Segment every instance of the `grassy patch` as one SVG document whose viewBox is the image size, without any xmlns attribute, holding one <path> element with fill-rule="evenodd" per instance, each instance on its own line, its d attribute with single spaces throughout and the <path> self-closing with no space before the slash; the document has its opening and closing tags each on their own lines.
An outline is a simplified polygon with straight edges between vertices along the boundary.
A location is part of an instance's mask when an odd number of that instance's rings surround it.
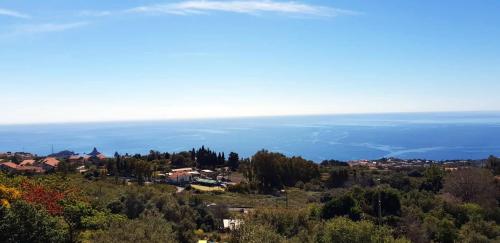
<svg viewBox="0 0 500 243">
<path fill-rule="evenodd" d="M 199 185 L 193 185 L 195 184 L 191 185 L 192 188 L 199 191 L 203 192 L 207 192 L 218 191 L 222 192 L 225 190 L 221 187 L 210 187 Z"/>
</svg>

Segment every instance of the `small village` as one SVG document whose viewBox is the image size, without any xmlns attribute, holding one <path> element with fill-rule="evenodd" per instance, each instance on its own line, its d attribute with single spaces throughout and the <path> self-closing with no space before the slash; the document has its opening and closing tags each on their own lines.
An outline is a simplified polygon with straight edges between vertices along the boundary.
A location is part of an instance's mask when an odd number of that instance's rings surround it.
<svg viewBox="0 0 500 243">
<path fill-rule="evenodd" d="M 88 172 L 90 166 L 97 166 L 98 171 L 102 174 L 109 176 L 107 169 L 102 164 L 108 157 L 94 148 L 90 153 L 81 155 L 70 151 L 63 151 L 44 157 L 39 157 L 33 154 L 24 152 L 13 152 L 0 153 L 0 170 L 8 174 L 14 174 L 33 175 L 50 173 L 57 171 L 62 161 L 69 163 L 74 170 L 82 175 Z M 224 191 L 228 185 L 234 185 L 240 182 L 241 178 L 236 177 L 231 180 L 231 170 L 227 167 L 215 168 L 214 170 L 206 169 L 199 169 L 190 167 L 172 169 L 168 171 L 154 171 L 150 180 L 145 181 L 144 184 L 147 185 L 154 183 L 163 183 L 176 186 L 179 192 L 188 187 L 195 190 L 202 191 Z M 132 183 L 137 182 L 137 178 L 131 177 L 120 177 L 119 179 L 126 183 Z"/>
<path fill-rule="evenodd" d="M 95 148 L 89 153 L 85 153 L 81 155 L 67 150 L 52 154 L 45 157 L 41 157 L 31 153 L 23 152 L 8 152 L 0 153 L 0 169 L 6 173 L 11 174 L 19 174 L 32 175 L 50 173 L 56 171 L 61 161 L 66 161 L 74 168 L 76 172 L 83 174 L 89 171 L 89 167 L 93 165 L 103 174 L 109 175 L 103 163 L 109 158 Z M 167 171 L 154 171 L 152 177 L 149 181 L 145 181 L 145 184 L 158 183 L 165 183 L 177 186 L 179 190 L 183 190 L 187 186 L 200 191 L 222 191 L 229 185 L 234 185 L 242 181 L 240 177 L 235 177 L 231 178 L 232 173 L 228 166 L 211 169 L 201 169 L 193 167 L 174 167 Z M 350 167 L 363 167 L 373 170 L 395 170 L 406 169 L 416 167 L 428 167 L 434 164 L 440 164 L 447 170 L 455 170 L 455 168 L 484 163 L 484 161 L 478 160 L 455 160 L 441 161 L 422 159 L 402 159 L 389 157 L 375 160 L 353 160 L 339 163 L 344 163 Z M 129 178 L 119 178 L 129 183 L 136 181 L 136 178 L 131 177 Z"/>
</svg>

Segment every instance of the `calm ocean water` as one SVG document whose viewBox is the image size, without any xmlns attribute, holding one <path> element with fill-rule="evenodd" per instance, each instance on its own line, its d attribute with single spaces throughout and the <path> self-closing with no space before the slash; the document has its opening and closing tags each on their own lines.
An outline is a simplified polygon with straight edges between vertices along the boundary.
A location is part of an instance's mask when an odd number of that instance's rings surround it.
<svg viewBox="0 0 500 243">
<path fill-rule="evenodd" d="M 495 113 L 415 113 L 364 115 L 298 116 L 290 117 L 191 120 L 174 121 L 54 124 L 0 126 L 0 151 L 25 151 L 45 155 L 50 153 L 52 144 L 56 151 L 67 149 L 80 153 L 89 152 L 94 146 L 106 154 L 111 155 L 116 151 L 123 153 L 146 153 L 151 149 L 172 152 L 186 150 L 204 145 L 213 149 L 226 152 L 235 151 L 246 158 L 262 148 L 290 155 L 300 155 L 308 159 L 319 161 L 326 159 L 350 160 L 355 159 L 372 159 L 390 156 L 403 158 L 448 159 L 474 159 L 485 158 L 491 154 L 500 155 L 500 112 Z"/>
</svg>

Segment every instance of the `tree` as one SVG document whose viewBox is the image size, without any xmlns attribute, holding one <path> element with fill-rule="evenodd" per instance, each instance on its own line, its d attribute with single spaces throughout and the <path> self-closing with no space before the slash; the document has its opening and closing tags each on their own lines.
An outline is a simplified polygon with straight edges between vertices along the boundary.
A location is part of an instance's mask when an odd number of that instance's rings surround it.
<svg viewBox="0 0 500 243">
<path fill-rule="evenodd" d="M 244 173 L 248 180 L 256 185 L 261 192 L 268 193 L 274 190 L 283 188 L 283 186 L 294 186 L 299 181 L 306 183 L 316 178 L 317 179 L 320 175 L 318 166 L 314 162 L 306 160 L 300 157 L 295 157 L 289 158 L 279 153 L 274 153 L 263 150 L 256 153 L 252 158 L 248 164 L 242 165 L 245 169 Z"/>
<path fill-rule="evenodd" d="M 327 243 L 331 242 L 342 243 L 354 243 L 387 242 L 410 242 L 404 239 L 395 239 L 392 237 L 391 232 L 388 228 L 384 227 L 378 227 L 371 222 L 366 220 L 355 222 L 347 218 L 343 217 L 337 217 L 325 223 L 322 237 L 320 242 Z"/>
<path fill-rule="evenodd" d="M 91 216 L 93 213 L 92 209 L 87 205 L 81 202 L 74 203 L 67 203 L 64 205 L 63 218 L 67 225 L 68 229 L 69 242 L 76 242 L 78 233 L 85 228 L 83 223 L 83 219 L 88 216 Z"/>
<path fill-rule="evenodd" d="M 232 169 L 230 170 L 236 171 L 238 169 L 239 165 L 239 155 L 237 153 L 233 152 L 232 151 L 229 155 L 228 160 L 228 166 Z"/>
<path fill-rule="evenodd" d="M 399 190 L 407 192 L 411 190 L 411 183 L 409 177 L 404 175 L 400 173 L 395 173 L 391 175 L 389 179 L 389 185 L 394 188 Z"/>
<path fill-rule="evenodd" d="M 160 215 L 155 214 L 153 215 L 147 215 L 135 220 L 129 220 L 114 222 L 106 231 L 99 231 L 92 235 L 92 242 L 101 243 L 115 243 L 128 242 L 132 243 L 143 242 L 159 243 L 168 242 L 178 242 L 178 241 L 174 232 L 171 224 L 167 223 Z"/>
<path fill-rule="evenodd" d="M 371 206 L 370 214 L 374 216 L 378 216 L 379 207 L 381 207 L 381 211 L 382 215 L 380 216 L 399 216 L 401 213 L 401 206 L 400 197 L 398 191 L 392 188 L 381 187 L 383 188 L 377 188 L 377 189 L 366 192 L 365 197 L 366 202 Z M 379 206 L 379 197 L 381 202 Z"/>
<path fill-rule="evenodd" d="M 348 194 L 341 195 L 342 196 L 334 198 L 326 203 L 323 207 L 321 213 L 321 217 L 324 219 L 328 219 L 339 216 L 345 216 L 350 218 L 353 220 L 359 220 L 361 216 L 361 209 L 358 204 L 358 203 L 353 197 Z"/>
<path fill-rule="evenodd" d="M 36 243 L 51 242 L 66 242 L 67 231 L 62 226 L 57 218 L 53 217 L 46 211 L 42 209 L 38 209 L 34 206 L 20 200 L 12 204 L 11 209 L 4 208 L 0 208 L 0 242 L 32 242 Z"/>
<path fill-rule="evenodd" d="M 335 188 L 344 186 L 345 182 L 349 179 L 349 170 L 345 168 L 339 167 L 337 168 L 335 168 L 330 171 L 328 180 L 326 184 L 329 188 Z"/>
<path fill-rule="evenodd" d="M 496 197 L 498 192 L 498 188 L 494 183 L 494 178 L 491 172 L 487 170 L 478 168 L 467 168 L 465 169 L 459 169 L 448 174 L 445 178 L 444 188 L 443 191 L 452 195 L 458 198 L 463 202 L 470 203 L 470 202 L 475 203 L 487 208 L 494 208 L 496 205 Z"/>
<path fill-rule="evenodd" d="M 500 226 L 493 221 L 489 222 L 485 221 L 481 219 L 474 219 L 461 227 L 459 233 L 459 238 L 460 242 L 493 242 L 499 239 L 500 235 Z"/>
<path fill-rule="evenodd" d="M 251 243 L 276 243 L 285 242 L 283 237 L 274 231 L 271 226 L 263 224 L 259 224 L 254 222 L 249 222 L 240 226 L 240 228 L 232 232 L 230 243 L 238 243 L 242 242 Z"/>
<path fill-rule="evenodd" d="M 451 243 L 455 242 L 457 235 L 457 231 L 453 221 L 447 218 L 443 218 L 439 219 L 429 214 L 424 220 L 423 227 L 427 233 L 427 238 L 435 242 Z"/>
<path fill-rule="evenodd" d="M 126 214 L 128 218 L 133 219 L 138 218 L 140 214 L 144 211 L 145 207 L 145 204 L 137 194 L 133 192 L 129 193 L 128 193 L 125 199 L 125 214 Z"/>
<path fill-rule="evenodd" d="M 486 168 L 490 169 L 494 175 L 500 175 L 500 158 L 494 157 L 496 156 L 490 155 L 486 163 Z"/>
<path fill-rule="evenodd" d="M 263 209 L 256 211 L 252 218 L 244 221 L 250 221 L 261 224 L 265 225 L 269 225 L 277 233 L 288 238 L 296 236 L 299 232 L 306 231 L 309 227 L 309 218 L 310 212 L 307 208 L 305 209 L 272 208 Z"/>
<path fill-rule="evenodd" d="M 424 181 L 421 186 L 421 189 L 430 191 L 437 192 L 442 189 L 442 182 L 444 175 L 444 170 L 440 167 L 437 165 L 433 165 L 431 166 L 425 170 L 424 175 Z"/>
</svg>

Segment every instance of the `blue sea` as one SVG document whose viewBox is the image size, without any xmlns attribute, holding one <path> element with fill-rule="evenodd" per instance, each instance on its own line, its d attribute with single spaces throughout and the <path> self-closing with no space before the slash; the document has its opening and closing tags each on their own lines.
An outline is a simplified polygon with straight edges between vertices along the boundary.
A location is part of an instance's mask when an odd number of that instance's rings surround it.
<svg viewBox="0 0 500 243">
<path fill-rule="evenodd" d="M 92 148 L 96 147 L 107 155 L 113 155 L 115 151 L 123 154 L 146 153 L 151 149 L 168 152 L 175 152 L 203 146 L 226 153 L 233 151 L 238 152 L 241 157 L 249 157 L 257 151 L 263 149 L 299 156 L 319 162 L 325 159 L 351 160 L 362 159 L 375 159 L 383 157 L 416 158 L 439 160 L 454 159 L 480 159 L 492 155 L 500 156 L 500 112 L 471 112 L 469 113 L 407 113 L 352 115 L 295 116 L 249 118 L 128 122 L 82 123 L 23 125 L 8 125 L 0 126 L 0 151 L 24 151 L 44 155 L 49 154 L 53 145 L 55 151 L 70 150 L 80 153 L 90 152 Z"/>
</svg>

